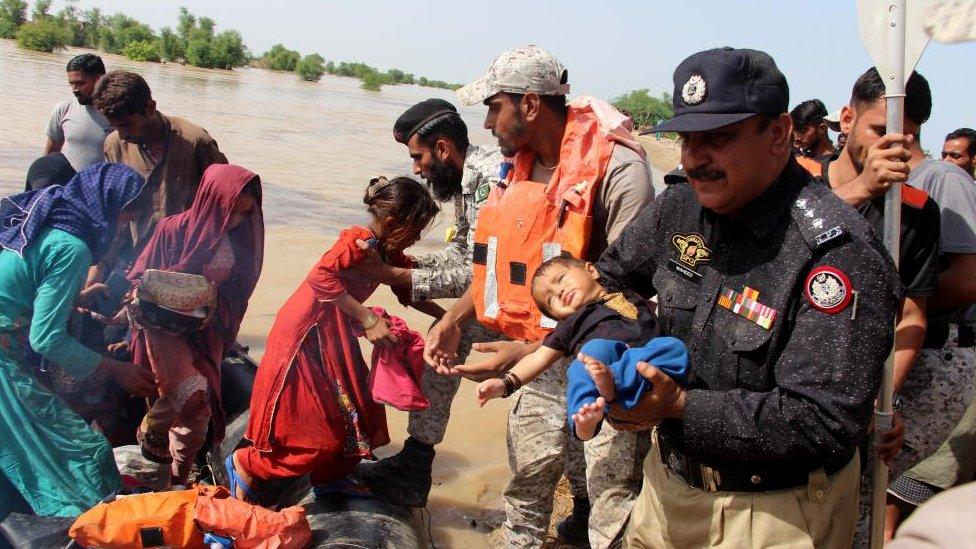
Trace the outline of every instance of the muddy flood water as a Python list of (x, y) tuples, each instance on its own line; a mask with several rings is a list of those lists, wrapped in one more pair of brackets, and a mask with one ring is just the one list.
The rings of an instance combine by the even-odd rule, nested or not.
[[(362, 91), (359, 80), (326, 76), (317, 84), (301, 82), (292, 74), (252, 69), (229, 71), (206, 70), (172, 64), (136, 63), (117, 56), (104, 56), (107, 68), (132, 70), (146, 77), (161, 113), (184, 117), (208, 129), (230, 161), (256, 171), (263, 179), (265, 216), (268, 227), (264, 273), (250, 305), (241, 338), (258, 358), (275, 313), (342, 228), (365, 221), (362, 199), (366, 181), (375, 174), (408, 174), (412, 167), (405, 147), (392, 139), (392, 122), (410, 105), (433, 96), (454, 101), (452, 92), (412, 86), (385, 87), (380, 93)], [(446, 441), (436, 449), (435, 484), (429, 503), (429, 524), (434, 543), (439, 547), (486, 547), (488, 532), (501, 518), (501, 490), (509, 475), (505, 449), (505, 400), (481, 410), (476, 407), (473, 384), (465, 381), (455, 405)], [(56, 103), (72, 97), (65, 78), (65, 63), (80, 51), (73, 50), (49, 54), (23, 51), (8, 39), (0, 43), (0, 197), (21, 191), (28, 165), (43, 152), (46, 125)], [(413, 311), (403, 311), (384, 287), (370, 301), (404, 317), (413, 328), (424, 331), (431, 320)], [(383, 455), (398, 451), (405, 437), (406, 413), (388, 410), (392, 444), (379, 452)], [(494, 140), (481, 127), (483, 108), (462, 110), (474, 143), (487, 144)], [(413, 252), (436, 249), (454, 215), (449, 205), (441, 215), (440, 223)]]
[[(343, 228), (365, 222), (362, 198), (366, 182), (373, 176), (409, 174), (412, 166), (405, 147), (392, 139), (392, 123), (408, 106), (429, 97), (442, 97), (457, 104), (452, 92), (414, 86), (384, 87), (381, 92), (363, 92), (357, 79), (324, 76), (319, 83), (302, 83), (292, 74), (253, 69), (218, 71), (168, 64), (132, 62), (117, 56), (103, 55), (108, 70), (123, 69), (137, 72), (147, 79), (161, 113), (184, 117), (206, 128), (232, 163), (241, 165), (261, 175), (264, 187), (264, 209), (267, 226), (265, 261), (261, 279), (251, 300), (240, 338), (259, 359), (275, 314)], [(436, 547), (488, 547), (490, 532), (503, 520), (501, 491), (510, 476), (504, 439), (508, 401), (499, 398), (481, 410), (474, 400), (474, 383), (465, 380), (455, 401), (445, 441), (438, 446), (434, 469), (434, 485), (423, 523)], [(80, 49), (47, 54), (19, 50), (13, 41), (0, 39), (0, 197), (21, 191), (28, 165), (43, 152), (46, 126), (55, 104), (71, 97), (64, 66)], [(366, 304), (384, 306), (419, 331), (424, 332), (432, 320), (415, 311), (403, 309), (386, 287), (381, 287)], [(452, 206), (446, 205), (437, 225), (410, 253), (423, 253), (443, 246), (445, 229), (453, 220)], [(495, 140), (481, 127), (485, 111), (481, 106), (461, 109), (473, 143), (490, 145)], [(378, 452), (381, 457), (399, 451), (406, 434), (406, 413), (389, 408), (388, 413), (392, 443)], [(678, 161), (673, 146), (652, 143), (652, 157), (668, 167), (655, 169), (656, 188), (661, 189), (660, 176)], [(363, 352), (368, 358), (371, 346), (362, 339)]]

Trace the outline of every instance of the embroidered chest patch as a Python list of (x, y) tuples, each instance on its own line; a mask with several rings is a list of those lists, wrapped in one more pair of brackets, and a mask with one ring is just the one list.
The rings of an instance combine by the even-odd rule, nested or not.
[(853, 288), (850, 280), (844, 272), (832, 266), (820, 266), (811, 271), (807, 278), (804, 286), (806, 296), (811, 307), (825, 313), (836, 314), (846, 309), (853, 299)]
[(709, 261), (711, 250), (706, 246), (702, 237), (697, 234), (681, 235), (683, 234), (675, 234), (672, 238), (672, 242), (679, 254), (679, 261), (690, 267), (694, 267), (701, 263), (705, 263)]
[(746, 286), (741, 293), (725, 287), (718, 299), (718, 305), (754, 323), (767, 330), (771, 329), (777, 315), (776, 310), (758, 302), (759, 292)]

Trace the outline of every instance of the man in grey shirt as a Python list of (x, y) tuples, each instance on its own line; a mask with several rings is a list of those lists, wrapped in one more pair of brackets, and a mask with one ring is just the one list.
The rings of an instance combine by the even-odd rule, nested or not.
[(102, 59), (95, 54), (82, 54), (71, 59), (67, 65), (68, 80), (75, 98), (63, 101), (54, 109), (46, 131), (47, 141), (44, 151), (45, 155), (56, 152), (62, 152), (76, 171), (104, 160), (103, 146), (106, 136), (113, 130), (108, 121), (92, 104), (95, 85), (106, 72)]

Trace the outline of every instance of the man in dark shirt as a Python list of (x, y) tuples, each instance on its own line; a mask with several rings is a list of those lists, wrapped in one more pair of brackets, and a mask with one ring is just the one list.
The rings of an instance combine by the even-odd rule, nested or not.
[(790, 113), (794, 128), (793, 141), (798, 163), (808, 171), (816, 176), (820, 175), (821, 162), (834, 154), (835, 150), (828, 134), (828, 125), (824, 118), (829, 115), (824, 104), (820, 99), (812, 99), (799, 103)]
[[(907, 181), (909, 153), (901, 141), (906, 136), (884, 133), (885, 109), (882, 84), (877, 76), (880, 88), (871, 85), (877, 72), (868, 71), (855, 83), (850, 104), (841, 110), (841, 123), (849, 138), (844, 148), (834, 156), (822, 161), (822, 180), (843, 200), (864, 215), (879, 236), (883, 235), (885, 193), (893, 181)], [(902, 185), (901, 240), (899, 274), (905, 289), (899, 320), (896, 329), (899, 347), (895, 360), (895, 393), (900, 390), (921, 348), (926, 332), (926, 300), (935, 293), (938, 284), (940, 220), (939, 206), (922, 190)], [(931, 110), (930, 101), (926, 102), (920, 78), (915, 72), (906, 87), (906, 133), (915, 138), (920, 122)], [(881, 90), (882, 95), (875, 97), (873, 91)]]
[(848, 546), (853, 538), (859, 467), (856, 444), (865, 435), (891, 341), (900, 285), (892, 262), (867, 222), (792, 160), (787, 81), (769, 56), (759, 51), (725, 49), (697, 53), (684, 61), (674, 73), (674, 118), (655, 130), (678, 132), (682, 138), (682, 161), (690, 184), (671, 185), (652, 206), (637, 216), (597, 264), (607, 285), (631, 288), (647, 298), (657, 293), (662, 333), (682, 339), (689, 348), (694, 379), (683, 389), (650, 364), (638, 367), (654, 387), (633, 410), (611, 409), (611, 417), (620, 428), (640, 429), (659, 423), (656, 447), (645, 463), (645, 481), (626, 534), (628, 547)]
[[(917, 139), (918, 129), (931, 110), (931, 100), (922, 78), (915, 72), (909, 80), (906, 89), (904, 126), (908, 135), (886, 134), (884, 87), (876, 71), (872, 68), (859, 78), (854, 86), (850, 103), (841, 110), (841, 126), (850, 136), (841, 152), (822, 162), (822, 180), (840, 197), (864, 215), (879, 236), (884, 234), (884, 194), (893, 182), (903, 182), (908, 178), (910, 153), (903, 143), (904, 139)], [(897, 345), (894, 362), (894, 391), (898, 403), (904, 399), (898, 398), (922, 349), (927, 329), (927, 300), (936, 293), (940, 268), (940, 229), (941, 217), (938, 205), (925, 191), (903, 184), (902, 192), (899, 274), (905, 290), (896, 327)], [(906, 467), (893, 459), (901, 447), (903, 429), (901, 412), (914, 424), (918, 415), (918, 406), (901, 407), (895, 426), (890, 450), (882, 454), (893, 468), (892, 478)], [(862, 478), (859, 522), (855, 545), (862, 546), (869, 542), (871, 492), (872, 484), (870, 476)], [(910, 449), (899, 457), (900, 462), (914, 452)], [(934, 401), (921, 403), (921, 408), (929, 408)]]

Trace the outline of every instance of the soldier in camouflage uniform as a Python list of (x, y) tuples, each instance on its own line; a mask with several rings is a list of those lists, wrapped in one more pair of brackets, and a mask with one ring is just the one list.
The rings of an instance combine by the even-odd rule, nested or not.
[[(492, 185), (499, 181), (499, 171), (503, 158), (497, 147), (482, 147), (468, 143), (467, 128), (452, 104), (440, 99), (429, 99), (409, 108), (394, 124), (394, 138), (406, 145), (414, 162), (414, 172), (428, 182), (436, 199), (442, 202), (454, 201), (456, 233), (443, 250), (414, 258), (414, 266), (408, 269), (387, 266), (375, 258), (360, 270), (365, 275), (394, 286), (411, 286), (413, 301), (460, 297), (469, 286), (472, 274), (472, 244), (478, 210), (485, 203)], [(443, 440), (450, 414), (452, 402), (460, 384), (460, 376), (444, 375), (431, 371), (422, 377), (422, 390), (432, 404), (427, 410), (409, 413), (408, 438), (401, 453), (381, 461), (360, 463), (354, 474), (383, 496), (410, 507), (424, 507), (431, 487), (431, 469), (435, 446)], [(496, 341), (503, 338), (500, 334), (488, 330), (475, 321), (464, 324), (456, 361), (463, 363), (475, 343)]]
[[(649, 434), (623, 433), (604, 427), (599, 436), (581, 445), (569, 434), (566, 421), (566, 371), (569, 361), (560, 361), (514, 394), (508, 424), (508, 450), (513, 476), (504, 491), (506, 520), (502, 527), (507, 547), (540, 547), (548, 529), (556, 485), (564, 470), (570, 478), (574, 499), (574, 514), (556, 528), (562, 539), (577, 544), (589, 544), (594, 548), (611, 546), (622, 530), (641, 484), (640, 464), (649, 446)], [(533, 152), (532, 181), (551, 181), (562, 159), (571, 164), (572, 158), (562, 158), (563, 150), (559, 145), (567, 131), (569, 112), (565, 102), (567, 73), (561, 63), (548, 53), (533, 45), (502, 52), (482, 78), (457, 92), (465, 102), (488, 104), (487, 127), (493, 130), (506, 156), (522, 150)], [(643, 153), (617, 143), (613, 148), (595, 198), (587, 259), (595, 261), (602, 251), (653, 198), (652, 178)], [(494, 356), (480, 365), (457, 365), (453, 369), (475, 380), (498, 375), (536, 346), (532, 344), (510, 342), (494, 346)], [(449, 332), (447, 325), (474, 313), (470, 294), (457, 302), (428, 336), (428, 354), (437, 355), (449, 348), (439, 349), (438, 332)], [(533, 148), (542, 142), (548, 145), (544, 151)]]

